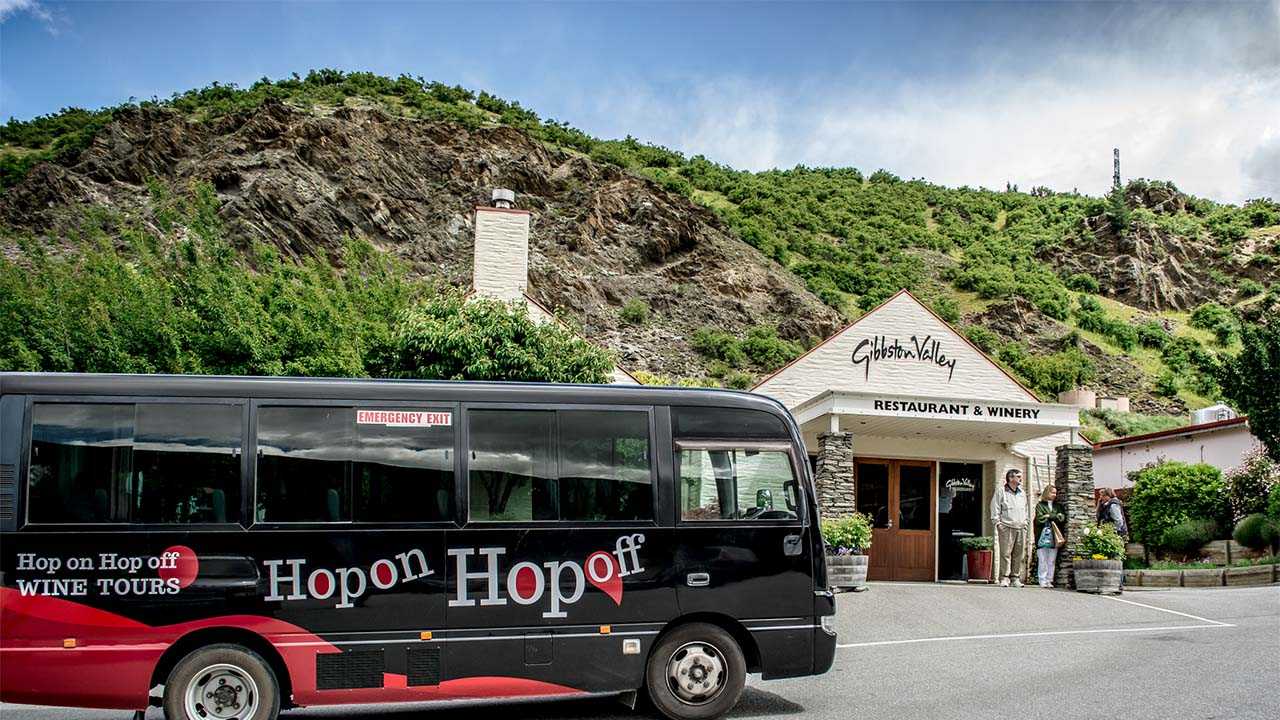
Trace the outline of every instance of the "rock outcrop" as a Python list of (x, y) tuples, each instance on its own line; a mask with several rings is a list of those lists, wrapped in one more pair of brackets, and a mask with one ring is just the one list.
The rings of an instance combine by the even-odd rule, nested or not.
[[(345, 107), (322, 114), (271, 101), (252, 111), (205, 122), (167, 109), (124, 110), (98, 136), (73, 167), (44, 164), (0, 198), (0, 223), (56, 241), (70, 231), (79, 209), (98, 205), (134, 217), (147, 217), (151, 200), (146, 182), (159, 182), (179, 192), (200, 181), (213, 185), (221, 203), (220, 216), (232, 241), (268, 241), (288, 254), (332, 256), (343, 236), (361, 236), (407, 260), (417, 273), (463, 287), (470, 283), (474, 209), (495, 186), (515, 189), (519, 206), (531, 210), (530, 295), (577, 320), (587, 336), (615, 350), (623, 367), (680, 376), (702, 374), (702, 360), (688, 345), (694, 330), (707, 325), (739, 332), (757, 323), (775, 326), (788, 339), (823, 338), (839, 326), (839, 315), (810, 294), (799, 280), (729, 233), (711, 212), (648, 181), (576, 154), (552, 149), (505, 125), (471, 130), (455, 124), (394, 117), (376, 110)], [(623, 327), (616, 310), (634, 297), (649, 303), (653, 318), (641, 328)]]

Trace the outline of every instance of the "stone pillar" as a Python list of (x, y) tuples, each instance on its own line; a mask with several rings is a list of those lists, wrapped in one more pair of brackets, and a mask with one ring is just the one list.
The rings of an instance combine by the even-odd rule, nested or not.
[(1059, 553), (1055, 574), (1055, 584), (1061, 587), (1068, 587), (1072, 580), (1073, 558), (1080, 553), (1079, 548), (1083, 530), (1095, 523), (1093, 466), (1092, 462), (1092, 447), (1088, 445), (1073, 444), (1056, 447), (1057, 464), (1054, 482), (1058, 493), (1057, 502), (1064, 506), (1067, 517), (1066, 527), (1062, 529), (1066, 537), (1066, 543)]
[(822, 516), (828, 518), (847, 517), (855, 513), (855, 486), (853, 474), (853, 434), (846, 432), (829, 432), (818, 435), (819, 449), (816, 463), (815, 482)]

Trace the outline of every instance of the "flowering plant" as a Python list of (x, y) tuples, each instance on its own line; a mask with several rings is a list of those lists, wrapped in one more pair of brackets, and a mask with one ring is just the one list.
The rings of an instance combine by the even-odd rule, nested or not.
[(1118, 560), (1123, 558), (1125, 554), (1125, 540), (1119, 536), (1111, 525), (1087, 527), (1083, 530), (1080, 545), (1077, 550), (1081, 556), (1076, 559), (1086, 557), (1097, 560)]

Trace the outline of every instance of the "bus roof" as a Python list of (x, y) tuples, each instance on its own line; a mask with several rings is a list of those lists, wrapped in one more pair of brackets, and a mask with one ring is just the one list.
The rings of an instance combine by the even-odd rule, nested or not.
[(788, 417), (783, 405), (767, 396), (725, 389), (548, 383), (231, 376), (0, 372), (0, 394), (64, 395), (275, 398), (302, 399), (475, 402), (680, 405), (756, 409)]

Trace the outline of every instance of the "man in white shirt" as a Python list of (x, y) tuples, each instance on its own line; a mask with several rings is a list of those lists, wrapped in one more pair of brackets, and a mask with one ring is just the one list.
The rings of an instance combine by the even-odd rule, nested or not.
[(990, 517), (997, 534), (1000, 556), (998, 560), (998, 571), (1001, 587), (1022, 587), (1021, 576), (1026, 564), (1025, 537), (1028, 513), (1028, 505), (1025, 492), (1020, 488), (1022, 473), (1017, 469), (1010, 469), (1006, 472), (1004, 485), (993, 494), (990, 506)]

